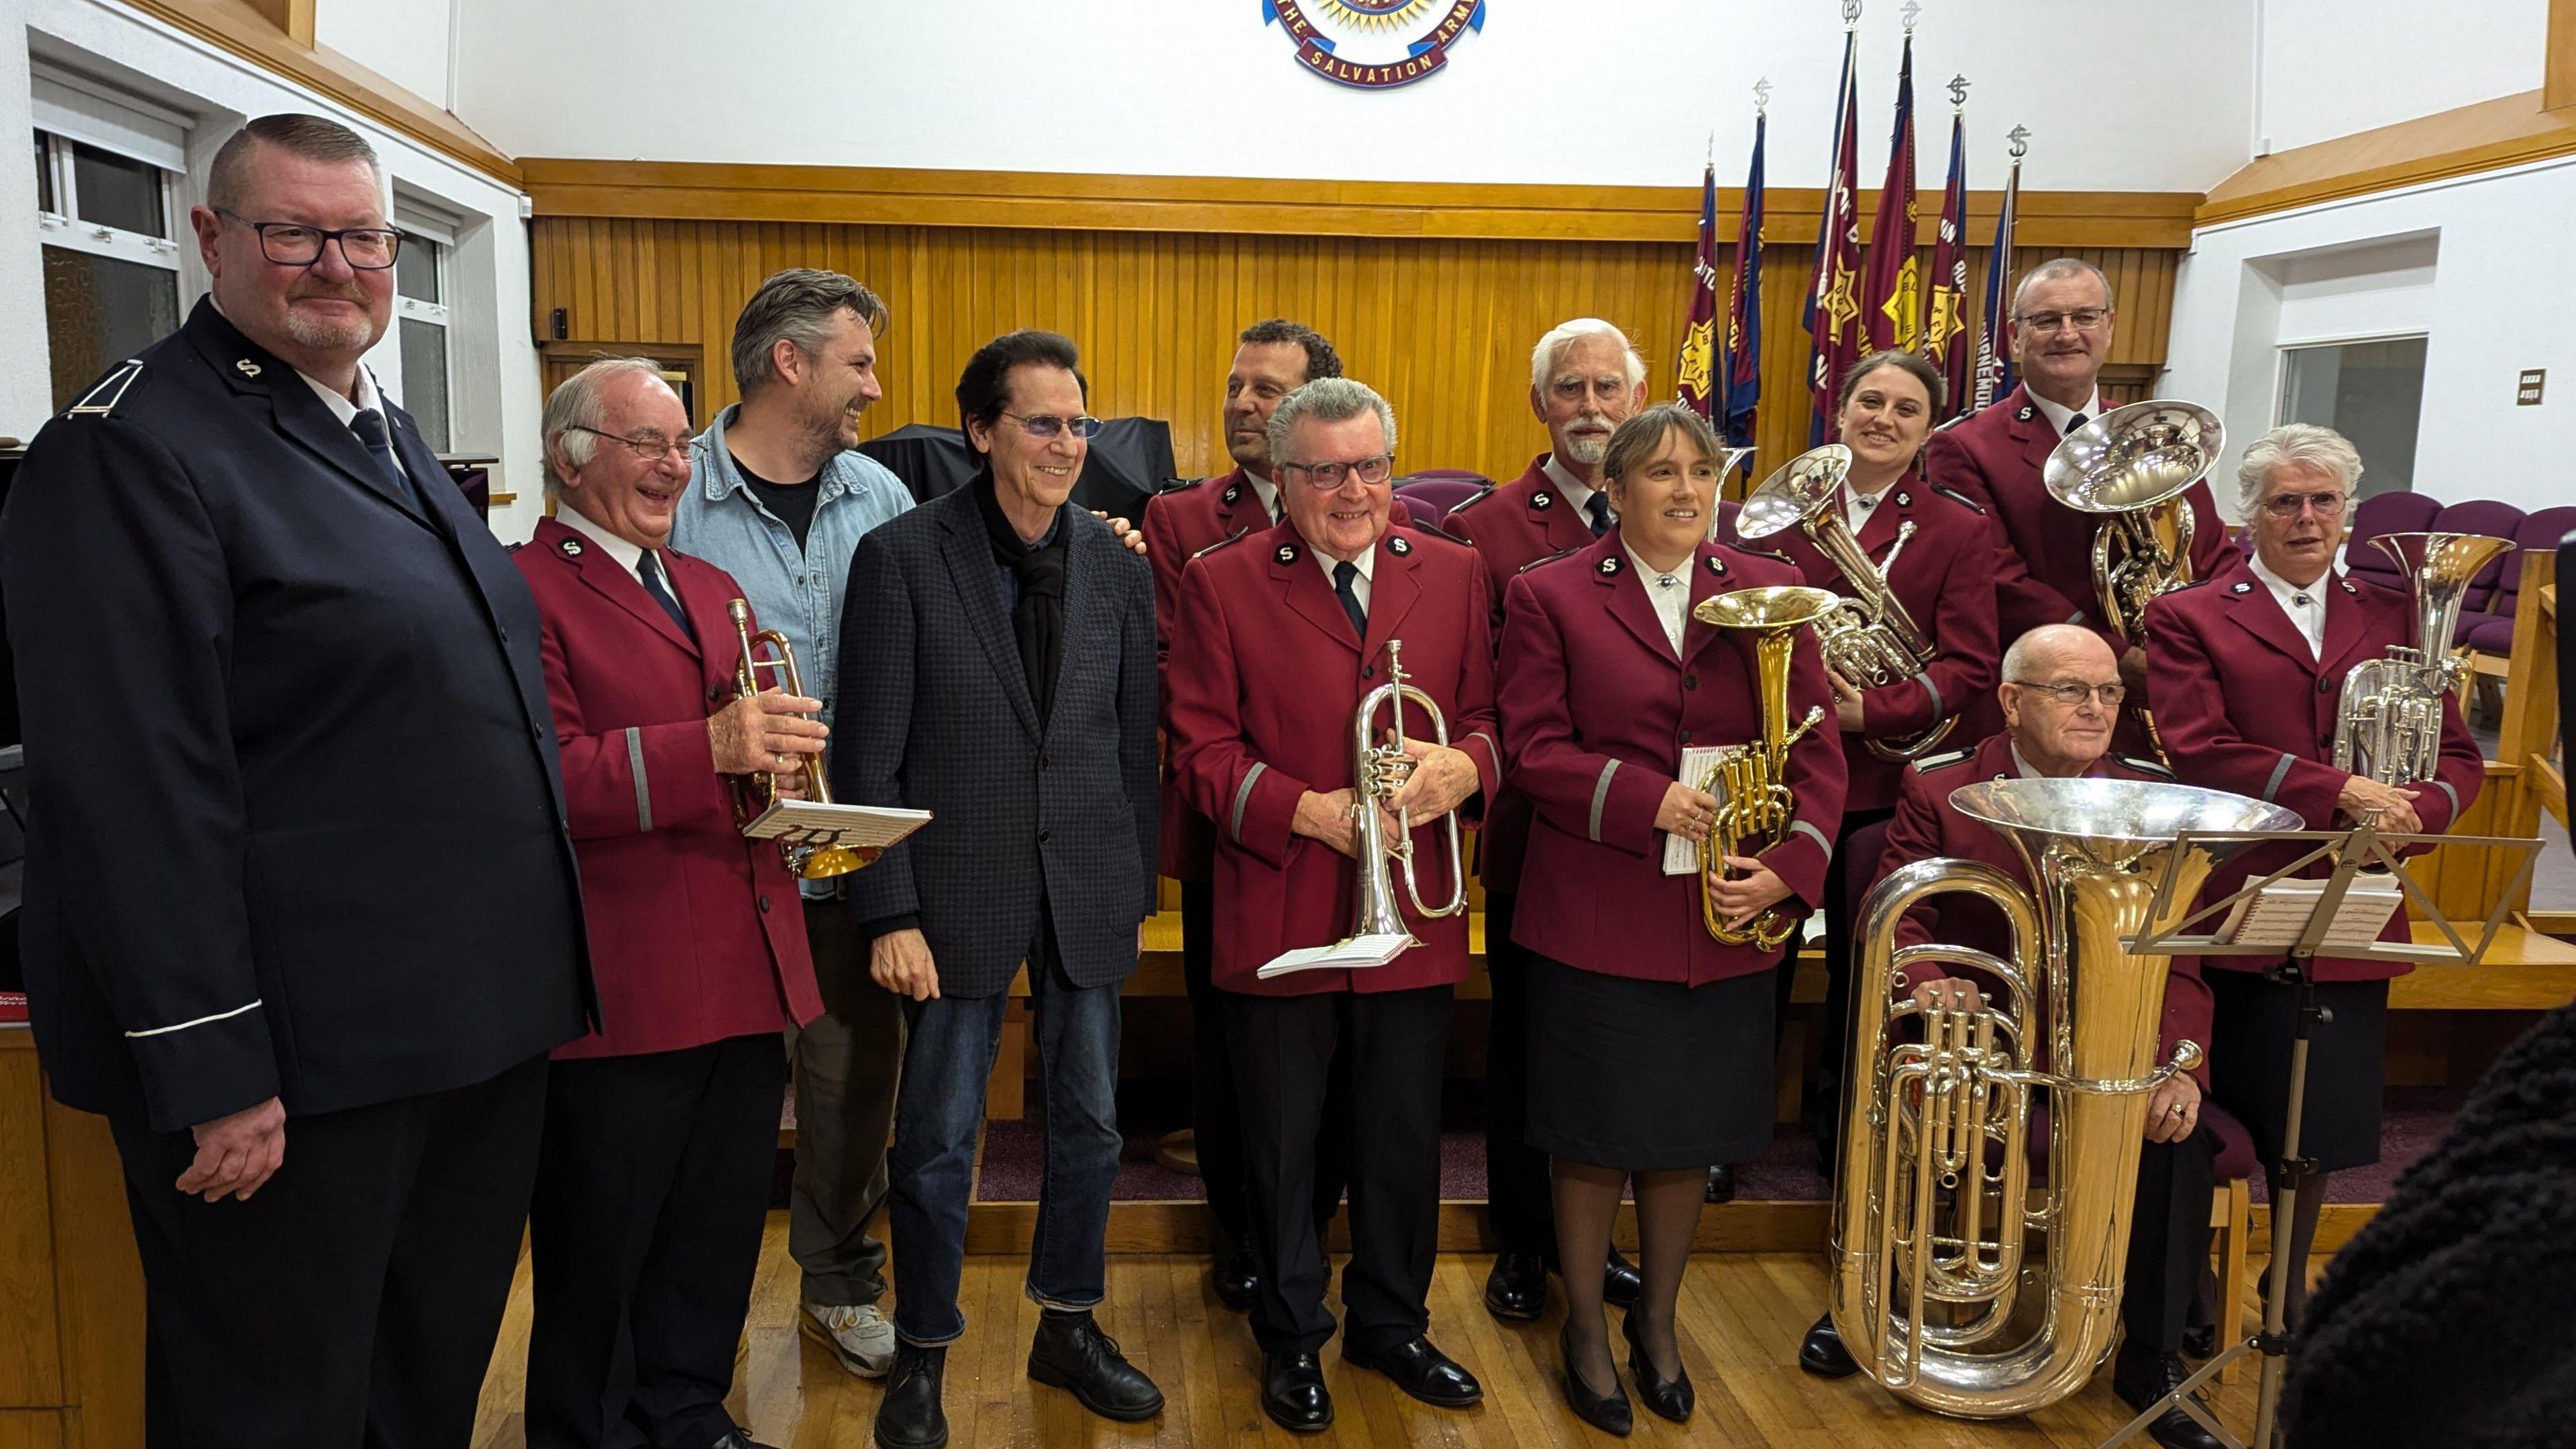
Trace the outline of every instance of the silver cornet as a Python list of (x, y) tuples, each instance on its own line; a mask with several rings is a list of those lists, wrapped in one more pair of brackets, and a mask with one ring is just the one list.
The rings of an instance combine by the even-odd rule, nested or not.
[[(1388, 680), (1365, 695), (1355, 713), (1352, 726), (1359, 890), (1352, 936), (1409, 934), (1397, 902), (1394, 878), (1400, 868), (1405, 896), (1418, 916), (1434, 920), (1463, 912), (1466, 890), (1460, 830), (1454, 809), (1444, 819), (1448, 869), (1454, 886), (1449, 900), (1436, 906), (1425, 902), (1419, 890), (1408, 809), (1394, 811), (1399, 825), (1394, 841), (1387, 840), (1381, 818), (1412, 772), (1414, 762), (1403, 751), (1405, 707), (1411, 702), (1428, 715), (1435, 743), (1444, 747), (1450, 742), (1442, 711), (1427, 693), (1409, 683), (1400, 663), (1401, 640), (1387, 641)], [(1380, 711), (1388, 714), (1388, 743), (1378, 743)]]

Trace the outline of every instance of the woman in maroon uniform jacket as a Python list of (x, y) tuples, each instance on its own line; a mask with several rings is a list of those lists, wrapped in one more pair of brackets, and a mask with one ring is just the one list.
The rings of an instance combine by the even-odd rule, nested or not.
[[(1704, 929), (1697, 874), (1664, 874), (1665, 835), (1702, 836), (1716, 803), (1678, 778), (1683, 747), (1754, 742), (1761, 727), (1752, 635), (1691, 620), (1697, 602), (1738, 589), (1799, 583), (1793, 567), (1705, 541), (1724, 453), (1705, 421), (1679, 406), (1657, 406), (1620, 426), (1604, 465), (1620, 524), (1593, 545), (1520, 574), (1508, 590), (1499, 697), (1511, 782), (1536, 804), (1513, 934), (1532, 959), (1530, 1143), (1551, 1155), (1561, 1261), (1601, 1262), (1624, 1185), (1636, 1186), (1645, 1289), (1625, 1320), (1633, 1370), (1650, 1409), (1679, 1421), (1693, 1404), (1674, 1341), (1674, 1310), (1711, 1163), (1755, 1157), (1770, 1138), (1774, 950), (1720, 944)], [(1738, 922), (1780, 903), (1792, 910), (1819, 901), (1846, 783), (1840, 748), (1821, 727), (1791, 748), (1786, 774), (1797, 801), (1789, 838), (1757, 857), (1734, 857), (1741, 878), (1721, 888), (1720, 911)], [(1611, 1359), (1597, 1276), (1567, 1274), (1566, 1391), (1579, 1415), (1616, 1433), (1631, 1420)], [(1792, 719), (1832, 703), (1814, 643), (1801, 631), (1788, 684)]]

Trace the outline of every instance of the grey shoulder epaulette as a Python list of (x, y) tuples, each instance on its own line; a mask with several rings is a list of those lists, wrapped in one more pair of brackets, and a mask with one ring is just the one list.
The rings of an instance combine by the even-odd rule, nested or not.
[(1933, 484), (1932, 488), (1935, 493), (1960, 504), (1981, 516), (1987, 516), (1987, 510), (1983, 506), (1967, 496), (1945, 485)]
[(1193, 489), (1209, 480), (1205, 477), (1168, 480), (1155, 490), (1156, 495)]
[(141, 359), (128, 359), (102, 377), (60, 415), (65, 417), (111, 416), (146, 366)]
[(1518, 569), (1515, 573), (1526, 573), (1547, 564), (1563, 559), (1581, 551), (1581, 546), (1567, 548), (1532, 561)]
[(1498, 485), (1488, 481), (1475, 494), (1455, 505), (1448, 511), (1450, 516), (1454, 516), (1458, 513), (1476, 505), (1498, 491)]
[(2148, 758), (2115, 754), (2112, 758), (2123, 766), (2135, 771), (2165, 779), (2176, 778), (2171, 768), (2161, 761)]
[(1237, 542), (1248, 535), (1252, 531), (1247, 525), (1237, 529), (1234, 533), (1219, 541), (1203, 548), (1190, 556), (1194, 559), (1206, 556)]
[(1402, 526), (1427, 538), (1442, 540), (1461, 547), (1473, 548), (1468, 541), (1434, 524), (1416, 518)]
[(1976, 753), (1971, 747), (1921, 757), (1913, 760), (1911, 768), (1918, 772), (1929, 772), (1968, 761)]
[(1972, 409), (1938, 425), (1932, 430), (1935, 434), (1946, 431), (1966, 421), (1978, 410)]

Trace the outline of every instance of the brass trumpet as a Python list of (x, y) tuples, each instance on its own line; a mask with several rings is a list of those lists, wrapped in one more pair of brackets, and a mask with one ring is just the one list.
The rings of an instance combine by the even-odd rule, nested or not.
[[(1353, 936), (1409, 934), (1396, 899), (1394, 877), (1400, 869), (1405, 893), (1418, 916), (1437, 920), (1464, 911), (1466, 890), (1461, 837), (1455, 810), (1444, 817), (1448, 867), (1454, 888), (1448, 900), (1436, 906), (1422, 900), (1415, 867), (1409, 810), (1397, 810), (1398, 829), (1395, 841), (1387, 841), (1379, 816), (1412, 773), (1413, 762), (1403, 751), (1405, 708), (1409, 702), (1427, 713), (1436, 745), (1448, 746), (1445, 717), (1428, 693), (1410, 684), (1400, 664), (1401, 640), (1387, 641), (1388, 681), (1366, 694), (1354, 714), (1352, 732), (1359, 887)], [(1389, 714), (1390, 741), (1377, 743), (1379, 712)]]
[(1754, 630), (1762, 732), (1760, 740), (1723, 751), (1695, 787), (1720, 799), (1701, 849), (1700, 868), (1704, 928), (1720, 943), (1776, 950), (1798, 926), (1801, 918), (1770, 907), (1740, 928), (1727, 924), (1710, 894), (1715, 883), (1732, 878), (1724, 856), (1758, 852), (1784, 842), (1795, 825), (1795, 795), (1785, 783), (1787, 751), (1826, 715), (1815, 706), (1793, 728), (1789, 723), (1788, 678), (1795, 631), (1842, 601), (1829, 591), (1807, 587), (1779, 586), (1739, 590), (1704, 600), (1693, 609), (1693, 617), (1717, 627)]
[[(737, 597), (727, 603), (727, 612), (737, 630), (741, 651), (736, 672), (737, 699), (762, 693), (761, 671), (770, 671), (788, 694), (802, 697), (804, 693), (792, 645), (782, 632), (774, 630), (751, 631), (748, 601)], [(784, 835), (777, 841), (789, 871), (803, 879), (824, 879), (855, 872), (873, 861), (874, 856), (834, 844), (803, 841)], [(779, 772), (756, 772), (746, 777), (747, 813), (755, 818), (778, 802)], [(804, 800), (828, 804), (831, 798), (822, 754), (807, 755), (794, 771), (802, 780)], [(763, 645), (772, 652), (765, 659), (758, 652)]]

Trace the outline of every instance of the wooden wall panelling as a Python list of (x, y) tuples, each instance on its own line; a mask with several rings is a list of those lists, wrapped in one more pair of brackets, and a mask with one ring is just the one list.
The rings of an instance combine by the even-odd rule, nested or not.
[(54, 1219), (49, 1194), (45, 1142), (45, 1091), (36, 1053), (29, 1046), (27, 1028), (12, 1025), (0, 1045), (0, 1409), (57, 1408), (63, 1401), (54, 1271)]

